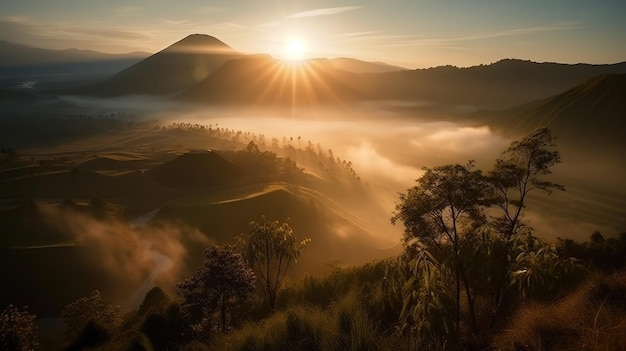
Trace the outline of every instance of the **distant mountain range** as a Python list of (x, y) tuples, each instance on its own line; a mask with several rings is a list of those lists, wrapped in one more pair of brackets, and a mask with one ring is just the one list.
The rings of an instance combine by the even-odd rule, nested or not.
[[(408, 70), (401, 67), (346, 58), (328, 59), (316, 59), (295, 63), (284, 62), (265, 55), (246, 55), (236, 51), (222, 41), (209, 35), (193, 34), (101, 81), (59, 93), (98, 96), (155, 95), (172, 97), (201, 104), (306, 105), (320, 103), (351, 103), (357, 101), (374, 101), (417, 102), (437, 105), (495, 109), (509, 108), (558, 94), (595, 77), (605, 74), (626, 74), (626, 62), (605, 65), (541, 63), (511, 59), (502, 60), (492, 64), (463, 68), (446, 66), (424, 69)], [(92, 52), (81, 52), (84, 58)], [(61, 52), (68, 55), (74, 51), (66, 51)]]
[(340, 57), (331, 59), (325, 58), (320, 58), (309, 60), (319, 64), (327, 65), (334, 69), (355, 73), (383, 73), (409, 70), (404, 67), (391, 65), (383, 62), (369, 62), (351, 58)]
[(626, 63), (610, 65), (570, 65), (513, 60), (505, 60), (489, 65), (466, 68), (440, 67), (429, 69), (407, 70), (379, 73), (358, 73), (336, 69), (330, 61), (313, 60), (299, 64), (288, 64), (270, 57), (232, 61), (216, 70), (213, 74), (181, 94), (182, 99), (209, 104), (221, 103), (236, 104), (292, 103), (331, 102), (351, 102), (360, 100), (415, 101), (454, 106), (467, 105), (490, 108), (505, 108), (529, 102), (559, 93), (598, 75), (609, 73), (626, 73)]
[(357, 84), (371, 99), (381, 100), (422, 101), (448, 105), (466, 105), (487, 108), (507, 108), (560, 93), (591, 78), (604, 74), (626, 74), (626, 62), (605, 65), (541, 63), (510, 59), (505, 59), (492, 64), (463, 68), (447, 66), (416, 70), (366, 75)]
[(0, 76), (19, 76), (35, 74), (112, 74), (121, 70), (146, 58), (150, 54), (143, 52), (136, 52), (124, 54), (110, 54), (89, 50), (70, 49), (62, 50), (55, 50), (39, 48), (6, 41), (0, 39)]
[(545, 63), (508, 59), (491, 64), (464, 68), (449, 66), (411, 70), (379, 63), (370, 63), (352, 59), (314, 59), (299, 63), (284, 62), (268, 56), (251, 56), (238, 53), (216, 38), (206, 35), (192, 35), (99, 84), (81, 90), (82, 93), (97, 95), (153, 94), (166, 95), (178, 95), (182, 100), (206, 104), (282, 104), (286, 105), (337, 102), (372, 101), (416, 101), (455, 106), (474, 106), (484, 108), (507, 108), (557, 94), (598, 75), (626, 73), (626, 63), (602, 65)]

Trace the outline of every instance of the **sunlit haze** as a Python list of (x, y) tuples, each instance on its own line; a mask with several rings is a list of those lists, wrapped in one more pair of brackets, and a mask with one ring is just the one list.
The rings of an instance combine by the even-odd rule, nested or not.
[(266, 53), (279, 57), (283, 56), (285, 37), (295, 36), (305, 40), (310, 50), (306, 57), (353, 57), (369, 61), (380, 61), (411, 68), (445, 65), (469, 66), (494, 62), (504, 58), (513, 58), (566, 63), (615, 63), (626, 57), (626, 46), (622, 44), (626, 34), (623, 17), (626, 12), (626, 2), (613, 0), (589, 1), (513, 1), (499, 2), (381, 1), (377, 0), (336, 2), (332, 1), (302, 2), (285, 1), (253, 2), (239, 0), (226, 2), (186, 1), (175, 5), (165, 1), (129, 1), (115, 0), (105, 2), (62, 0), (51, 2), (39, 1), (3, 0), (0, 6), (0, 39), (55, 49), (77, 48), (116, 53), (142, 51), (153, 53), (191, 33), (202, 33), (215, 36), (243, 53)]

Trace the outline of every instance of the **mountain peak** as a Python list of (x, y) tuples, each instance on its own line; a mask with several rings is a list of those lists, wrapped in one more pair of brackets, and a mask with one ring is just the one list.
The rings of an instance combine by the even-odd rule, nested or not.
[(163, 51), (168, 52), (197, 53), (226, 54), (236, 54), (235, 50), (220, 40), (212, 36), (204, 34), (190, 34), (188, 36), (164, 49)]

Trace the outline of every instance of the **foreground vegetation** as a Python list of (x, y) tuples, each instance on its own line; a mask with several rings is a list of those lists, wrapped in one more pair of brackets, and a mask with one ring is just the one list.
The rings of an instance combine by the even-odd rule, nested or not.
[(626, 349), (626, 278), (624, 257), (626, 253), (626, 234), (607, 239), (600, 233), (593, 233), (586, 244), (560, 239), (555, 245), (540, 240), (523, 221), (527, 200), (535, 192), (561, 191), (565, 188), (546, 179), (560, 159), (549, 130), (541, 129), (511, 144), (488, 172), (479, 171), (473, 162), (428, 168), (414, 186), (401, 195), (392, 220), (405, 226), (404, 250), (401, 256), (352, 268), (336, 268), (325, 276), (309, 276), (297, 282), (284, 282), (283, 275), (306, 250), (308, 239), (297, 239), (288, 222), (268, 221), (252, 222), (250, 233), (239, 236), (233, 246), (212, 246), (205, 251), (206, 262), (192, 276), (178, 284), (176, 293), (167, 294), (159, 288), (149, 291), (139, 309), (123, 316), (117, 307), (104, 301), (97, 291), (65, 307), (62, 316), (66, 330), (63, 334), (35, 340), (34, 315), (10, 305), (1, 315), (0, 346), (9, 349), (35, 349), (38, 344), (46, 349), (159, 350), (473, 350), (495, 349), (512, 350)]

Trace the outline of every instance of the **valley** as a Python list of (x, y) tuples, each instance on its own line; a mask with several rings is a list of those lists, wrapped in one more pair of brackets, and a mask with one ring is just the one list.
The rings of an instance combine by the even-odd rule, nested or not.
[[(242, 54), (213, 36), (193, 34), (142, 60), (126, 56), (109, 58), (124, 67), (108, 75), (91, 65), (86, 76), (46, 80), (46, 84), (13, 85), (30, 77), (16, 70), (9, 85), (0, 87), (0, 211), (0, 280), (12, 288), (0, 291), (0, 304), (26, 305), (41, 318), (58, 318), (64, 307), (95, 290), (127, 311), (137, 310), (150, 289), (157, 286), (172, 297), (181, 291), (176, 287), (202, 264), (207, 246), (234, 244), (238, 235), (251, 231), (251, 220), (288, 221), (298, 241), (310, 238), (305, 252), (284, 278), (288, 287), (350, 271), (351, 267), (368, 269), (406, 254), (405, 227), (391, 223), (405, 192), (436, 166), (473, 162), (487, 175), (508, 145), (542, 127), (550, 128), (561, 160), (544, 175), (567, 190), (533, 194), (527, 201), (521, 220), (537, 237), (552, 245), (568, 238), (582, 243), (597, 231), (614, 240), (626, 230), (626, 145), (622, 136), (626, 133), (626, 63), (598, 65), (544, 63), (507, 59), (490, 64), (463, 68), (447, 66), (411, 70), (404, 67), (345, 58), (282, 61), (267, 55)], [(489, 209), (486, 218), (493, 220), (494, 210)]]

